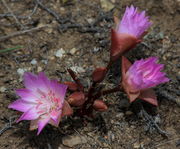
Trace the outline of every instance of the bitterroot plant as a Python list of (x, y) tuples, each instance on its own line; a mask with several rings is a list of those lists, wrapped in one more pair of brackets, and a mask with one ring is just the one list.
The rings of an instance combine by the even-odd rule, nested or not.
[[(158, 57), (152, 57), (135, 61), (133, 64), (123, 55), (131, 50), (142, 41), (144, 36), (151, 25), (152, 24), (149, 19), (149, 16), (146, 16), (145, 11), (140, 12), (133, 6), (127, 7), (121, 21), (117, 17), (113, 17), (116, 25), (115, 29), (111, 29), (111, 42), (109, 62), (106, 67), (100, 67), (95, 69), (92, 74), (92, 82), (89, 89), (85, 89), (80, 80), (73, 70), (67, 69), (74, 82), (63, 82), (59, 83), (55, 80), (49, 80), (42, 71), (37, 75), (27, 72), (24, 75), (24, 81), (25, 89), (20, 89), (16, 90), (16, 93), (20, 98), (9, 105), (10, 108), (24, 113), (22, 115), (17, 121), (18, 122), (24, 120), (30, 120), (30, 130), (38, 129), (38, 136), (43, 128), (48, 124), (58, 127), (59, 124), (63, 116), (68, 116), (73, 114), (73, 108), (74, 110), (74, 114), (81, 117), (87, 116), (93, 118), (93, 112), (94, 110), (102, 112), (107, 111), (108, 107), (102, 98), (102, 96), (116, 92), (123, 92), (127, 94), (130, 103), (131, 103), (138, 99), (146, 101), (154, 106), (158, 106), (158, 101), (155, 93), (152, 88), (162, 83), (168, 82), (169, 80), (164, 72), (161, 72), (164, 66), (163, 64), (158, 64)], [(120, 60), (121, 60), (121, 69), (122, 79), (116, 87), (108, 90), (97, 90), (98, 85), (103, 81), (113, 63)], [(67, 98), (66, 96), (67, 89), (71, 93)]]

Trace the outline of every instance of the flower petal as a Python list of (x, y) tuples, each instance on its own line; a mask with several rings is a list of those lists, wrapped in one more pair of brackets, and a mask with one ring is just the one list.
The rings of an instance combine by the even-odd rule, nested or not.
[(50, 117), (48, 116), (44, 118), (43, 118), (38, 121), (38, 131), (37, 135), (39, 135), (43, 128), (47, 125), (50, 120)]
[(53, 80), (50, 82), (50, 86), (52, 90), (53, 90), (57, 97), (58, 96), (60, 98), (61, 102), (62, 105), (64, 102), (64, 98), (66, 93), (67, 87), (67, 85), (57, 83), (59, 82), (55, 80)]
[(45, 75), (43, 72), (40, 72), (38, 75), (38, 81), (37, 79), (38, 88), (45, 92), (48, 92), (50, 89), (50, 81)]
[(27, 73), (24, 73), (24, 84), (27, 89), (32, 90), (36, 90), (38, 85), (37, 84), (37, 76), (29, 72), (25, 72)]
[(38, 118), (39, 116), (39, 115), (35, 107), (32, 107), (32, 108), (25, 112), (17, 121), (18, 122), (22, 120), (34, 120)]
[(34, 95), (32, 91), (27, 89), (18, 89), (17, 91), (16, 89), (16, 94), (21, 97), (21, 99), (28, 102), (37, 103), (38, 98)]
[(7, 107), (10, 108), (11, 108), (18, 111), (25, 112), (32, 108), (34, 105), (34, 104), (29, 103), (23, 100), (19, 99), (20, 100), (17, 100), (12, 103)]
[(53, 110), (50, 114), (51, 119), (52, 119), (58, 126), (59, 122), (62, 112), (62, 110), (56, 111), (58, 110)]
[(116, 30), (120, 33), (123, 33), (130, 34), (140, 39), (146, 30), (151, 26), (151, 22), (149, 21), (149, 17), (145, 16), (145, 11), (139, 12), (138, 13), (137, 8), (131, 5), (131, 7), (126, 7), (126, 9), (121, 21), (117, 27), (116, 26)]

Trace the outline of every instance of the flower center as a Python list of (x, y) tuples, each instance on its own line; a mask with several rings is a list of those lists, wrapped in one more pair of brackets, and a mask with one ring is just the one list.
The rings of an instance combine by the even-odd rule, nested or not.
[(38, 111), (39, 114), (51, 113), (52, 111), (56, 110), (56, 111), (60, 110), (62, 106), (61, 107), (60, 98), (57, 97), (54, 92), (51, 91), (51, 90), (47, 93), (45, 93), (40, 90), (38, 90), (39, 95), (40, 93), (40, 98), (39, 98), (37, 107), (36, 107)]

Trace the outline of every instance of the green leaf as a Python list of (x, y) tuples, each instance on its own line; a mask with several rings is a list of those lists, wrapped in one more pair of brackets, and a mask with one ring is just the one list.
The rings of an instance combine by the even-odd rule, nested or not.
[(15, 50), (23, 48), (23, 46), (15, 46), (17, 47), (2, 49), (4, 50), (0, 50), (0, 53), (3, 53)]

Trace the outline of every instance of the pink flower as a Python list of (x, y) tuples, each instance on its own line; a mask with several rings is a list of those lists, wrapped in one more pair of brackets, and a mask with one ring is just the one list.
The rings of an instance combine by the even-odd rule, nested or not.
[(55, 80), (49, 80), (42, 72), (37, 75), (35, 75), (31, 73), (25, 73), (24, 76), (24, 84), (26, 88), (24, 89), (20, 89), (16, 90), (17, 95), (21, 97), (8, 106), (11, 108), (19, 111), (24, 112), (17, 122), (21, 121), (22, 120), (31, 120), (30, 129), (31, 130), (37, 129), (38, 127), (38, 135), (42, 130), (48, 123), (53, 125), (57, 127), (58, 126), (62, 116), (72, 114), (72, 110), (68, 103), (64, 100), (64, 99), (66, 92), (67, 86), (62, 84), (60, 84)]
[(157, 102), (155, 94), (150, 88), (154, 87), (162, 83), (168, 82), (169, 80), (165, 75), (165, 73), (160, 71), (163, 69), (164, 65), (162, 64), (158, 64), (157, 62), (158, 58), (156, 57), (151, 57), (146, 59), (142, 59), (137, 61), (132, 65), (131, 64), (124, 56), (122, 59), (122, 85), (124, 89), (128, 95), (130, 99), (130, 102), (132, 102), (137, 98), (139, 98), (151, 103), (152, 104), (157, 105)]
[(151, 25), (151, 22), (149, 21), (149, 17), (145, 15), (145, 11), (139, 12), (138, 12), (137, 8), (136, 8), (133, 6), (129, 7), (126, 7), (126, 10), (123, 17), (121, 21), (118, 25), (117, 27), (117, 31), (120, 33), (124, 33), (132, 35), (136, 37), (137, 38), (141, 38), (142, 36), (145, 32)]
[(133, 48), (139, 43), (140, 43), (143, 36), (147, 33), (147, 29), (151, 26), (151, 23), (148, 16), (145, 16), (145, 11), (139, 12), (136, 10), (138, 9), (133, 6), (129, 7), (131, 8), (127, 7), (124, 15), (121, 21), (116, 17), (114, 17), (114, 20), (116, 24), (116, 28), (111, 30), (111, 52), (110, 50), (111, 61), (116, 61), (119, 57)]
[(169, 80), (165, 75), (165, 73), (160, 71), (163, 69), (164, 65), (162, 64), (157, 64), (158, 57), (151, 57), (150, 58), (144, 59), (139, 60), (134, 63), (128, 70), (126, 73), (127, 82), (129, 83), (134, 90), (140, 90), (144, 89), (151, 88), (158, 85), (162, 83), (168, 82)]

